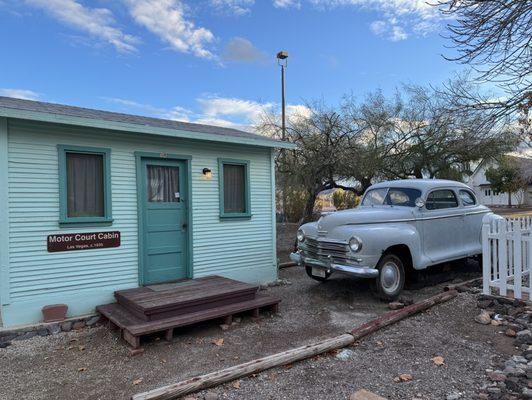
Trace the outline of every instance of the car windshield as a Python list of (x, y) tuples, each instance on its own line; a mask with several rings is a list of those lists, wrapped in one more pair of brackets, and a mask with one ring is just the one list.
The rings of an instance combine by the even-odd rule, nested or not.
[(385, 205), (415, 207), (415, 200), (421, 196), (421, 191), (416, 189), (408, 188), (380, 188), (376, 189), (372, 189), (367, 192), (361, 204), (362, 206)]

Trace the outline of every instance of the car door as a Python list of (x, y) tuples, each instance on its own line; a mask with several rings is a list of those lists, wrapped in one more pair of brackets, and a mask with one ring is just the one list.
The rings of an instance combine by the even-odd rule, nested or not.
[(481, 238), (482, 220), (487, 211), (483, 207), (479, 206), (477, 199), (471, 190), (467, 189), (458, 189), (458, 195), (463, 208), (464, 218), (464, 223), (462, 229), (464, 238), (463, 241), (467, 255), (470, 256), (482, 253)]
[(426, 256), (435, 264), (462, 257), (465, 255), (465, 247), (463, 241), (463, 233), (462, 229), (464, 217), (462, 208), (456, 192), (453, 188), (438, 188), (430, 191), (427, 196), (422, 211), (421, 221), (423, 238), (423, 250)]

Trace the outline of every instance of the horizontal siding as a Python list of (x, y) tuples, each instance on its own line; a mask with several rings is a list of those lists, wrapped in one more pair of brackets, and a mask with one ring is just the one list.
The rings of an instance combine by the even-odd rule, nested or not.
[[(217, 144), (176, 139), (145, 137), (139, 135), (67, 127), (10, 120), (8, 150), (9, 197), (8, 202), (10, 227), (9, 254), (9, 295), (11, 303), (41, 300), (45, 305), (47, 297), (70, 296), (95, 288), (110, 291), (138, 285), (138, 234), (136, 174), (134, 151), (192, 155), (193, 272), (195, 276), (218, 274), (235, 277), (241, 274), (248, 280), (259, 280), (275, 275), (273, 246), (272, 207), (270, 150), (245, 146)], [(112, 211), (114, 222), (110, 227), (59, 228), (58, 167), (57, 144), (111, 148)], [(218, 157), (250, 160), (252, 218), (245, 220), (219, 220)], [(48, 253), (46, 249), (46, 236), (53, 233), (103, 231), (121, 231), (122, 242), (120, 248), (56, 253)], [(206, 167), (213, 171), (213, 178), (206, 181), (201, 171)]]

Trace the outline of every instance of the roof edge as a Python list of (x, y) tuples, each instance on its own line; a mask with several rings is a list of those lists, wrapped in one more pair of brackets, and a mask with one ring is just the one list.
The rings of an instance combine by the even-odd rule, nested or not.
[(5, 107), (0, 107), (0, 117), (28, 120), (32, 121), (54, 123), (119, 131), (154, 135), (159, 136), (196, 140), (247, 145), (253, 146), (273, 148), (295, 149), (297, 147), (295, 144), (267, 138), (262, 139), (248, 138), (232, 136), (223, 136), (214, 134), (158, 127), (97, 119), (88, 118), (36, 111), (24, 110)]

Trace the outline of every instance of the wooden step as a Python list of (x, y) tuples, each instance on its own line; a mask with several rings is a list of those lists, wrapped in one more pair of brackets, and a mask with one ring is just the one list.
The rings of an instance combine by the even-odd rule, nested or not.
[(155, 285), (119, 291), (115, 292), (115, 297), (119, 303), (137, 317), (145, 321), (152, 321), (201, 311), (216, 307), (253, 300), (258, 290), (257, 286), (218, 276), (210, 276), (202, 278), (166, 284)]
[(258, 316), (259, 309), (267, 307), (271, 307), (274, 312), (277, 312), (277, 307), (280, 301), (279, 298), (263, 294), (257, 294), (254, 299), (238, 303), (229, 304), (177, 316), (156, 320), (146, 321), (138, 317), (120, 304), (116, 303), (98, 306), (97, 311), (122, 330), (124, 339), (135, 348), (139, 346), (141, 336), (153, 333), (166, 331), (167, 337), (171, 336), (172, 329), (197, 323), (228, 316), (248, 311), (254, 311), (254, 316)]

